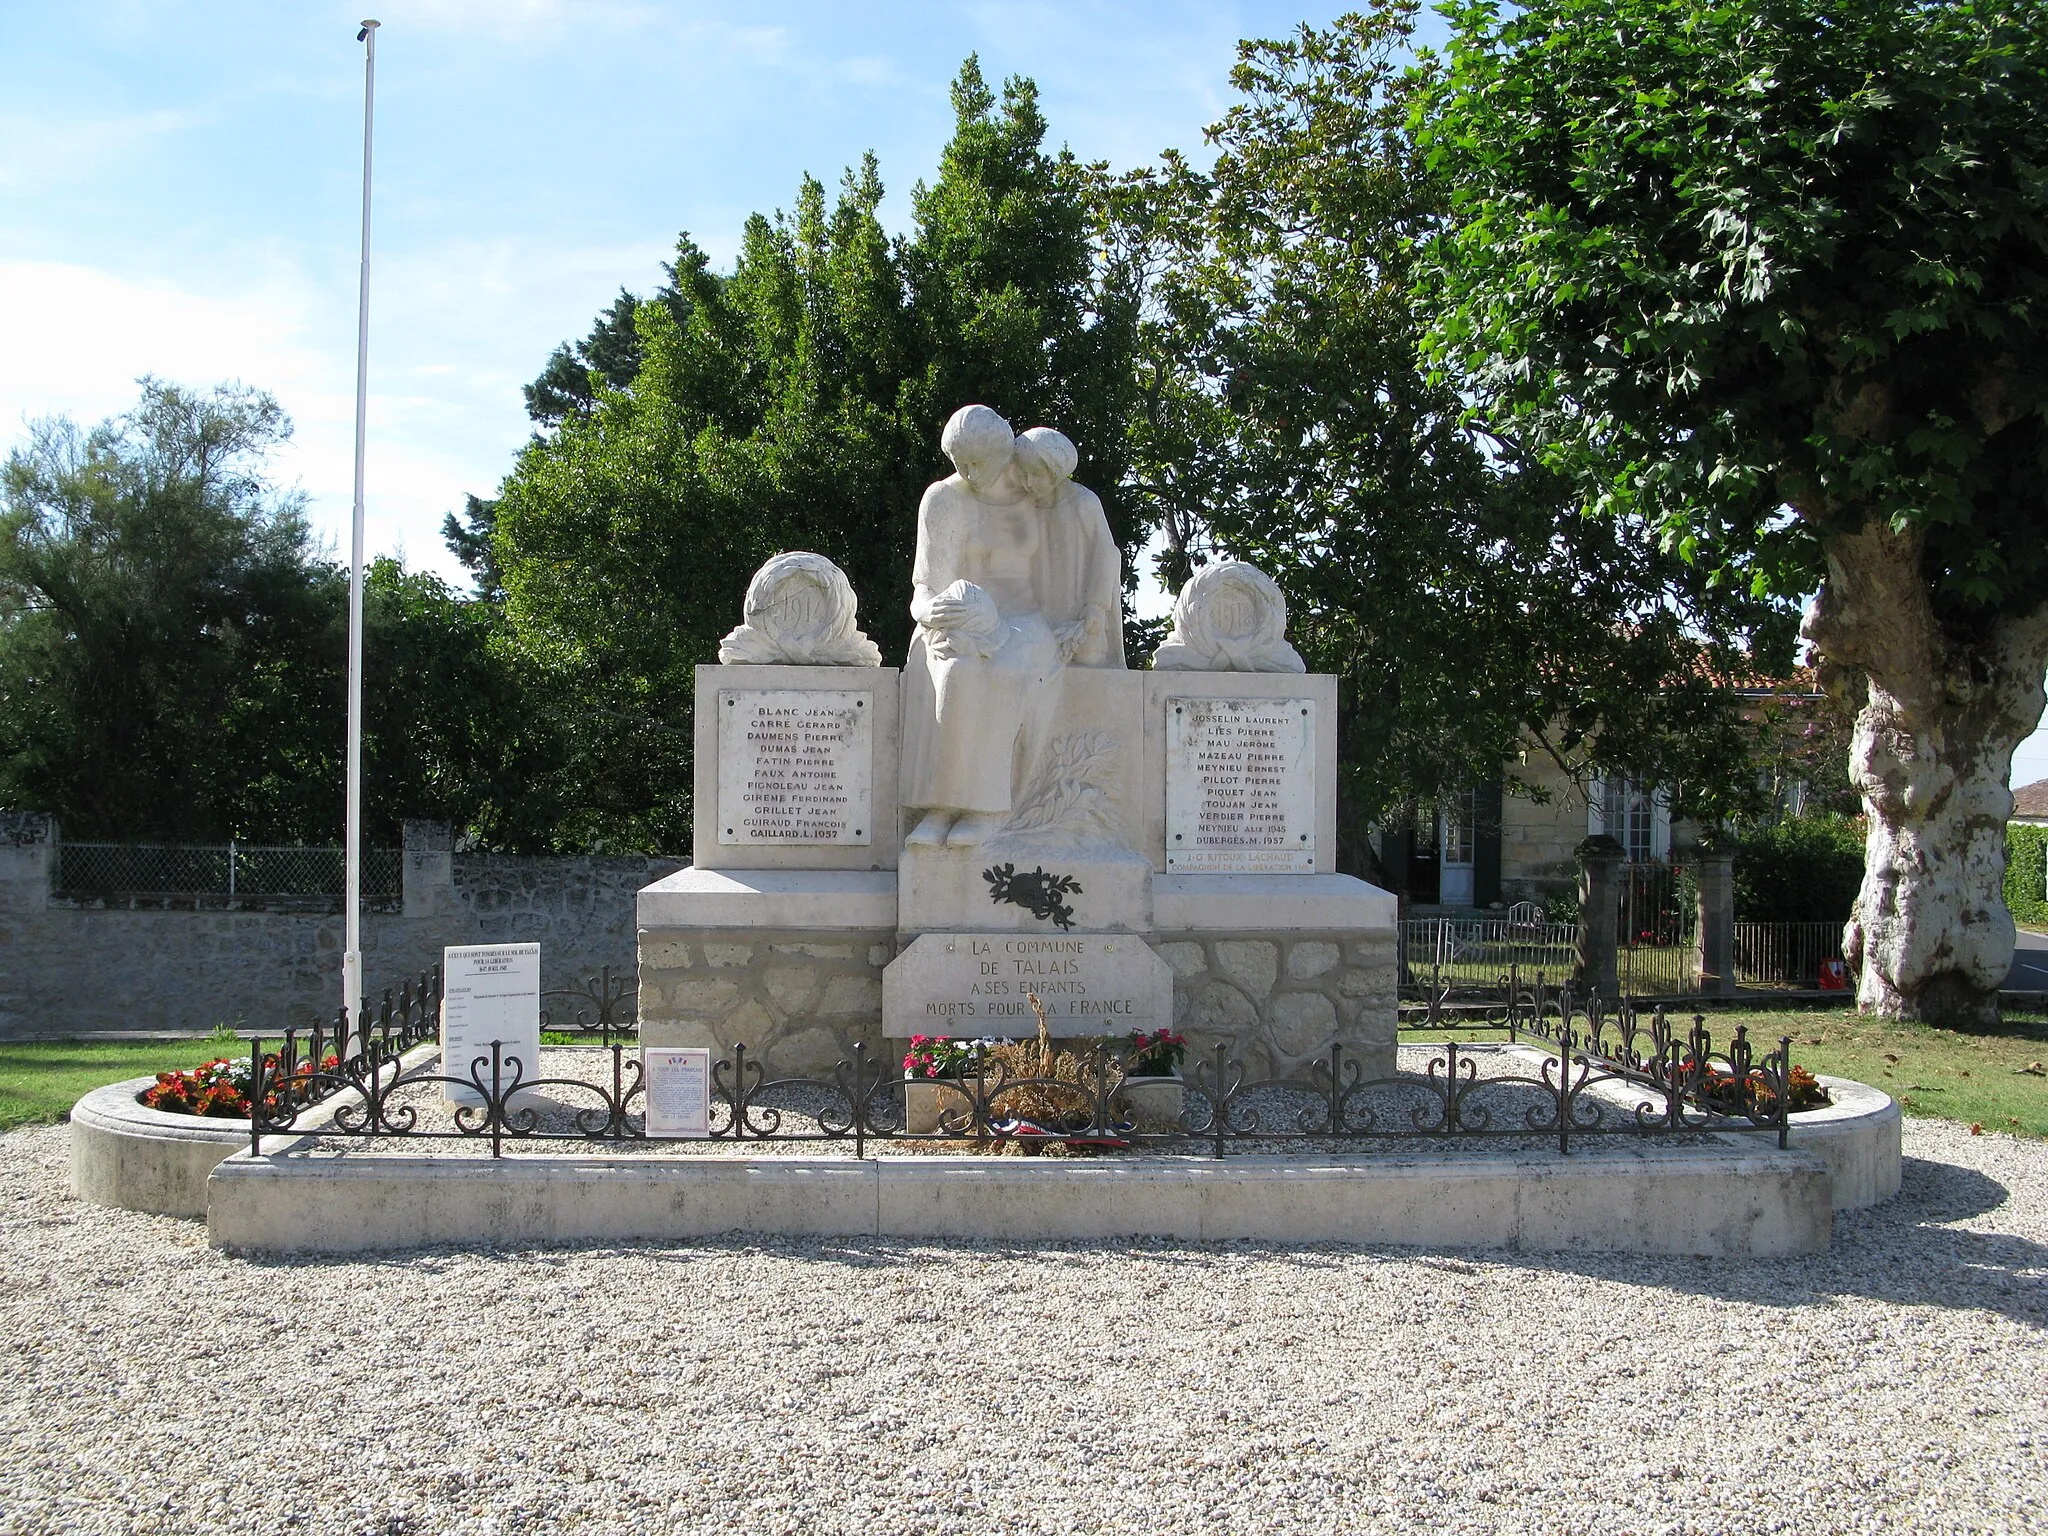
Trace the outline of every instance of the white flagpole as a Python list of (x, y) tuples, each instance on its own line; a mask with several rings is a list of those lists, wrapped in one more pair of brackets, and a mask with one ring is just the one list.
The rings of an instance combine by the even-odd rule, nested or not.
[(363, 987), (361, 940), (361, 768), (364, 581), (364, 521), (372, 154), (374, 99), (374, 50), (379, 21), (365, 19), (357, 39), (365, 44), (365, 90), (353, 501), (349, 603), (346, 750), (345, 871), (345, 939), (343, 961), (343, 1002), (352, 1039), (360, 1044)]

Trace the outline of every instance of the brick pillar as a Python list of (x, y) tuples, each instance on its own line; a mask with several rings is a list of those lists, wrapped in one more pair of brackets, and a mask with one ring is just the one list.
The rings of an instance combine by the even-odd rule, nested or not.
[(1702, 851), (1699, 858), (1696, 936), (1701, 996), (1733, 997), (1738, 990), (1734, 946), (1734, 900), (1732, 856), (1728, 851)]
[(1620, 897), (1619, 872), (1625, 853), (1615, 838), (1603, 834), (1588, 837), (1574, 849), (1579, 868), (1580, 914), (1577, 941), (1577, 985), (1584, 993), (1596, 993), (1609, 1003), (1618, 997), (1618, 934)]

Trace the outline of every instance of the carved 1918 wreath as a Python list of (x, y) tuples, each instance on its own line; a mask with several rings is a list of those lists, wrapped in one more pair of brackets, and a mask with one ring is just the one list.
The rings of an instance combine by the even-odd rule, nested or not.
[(990, 884), (992, 904), (1010, 903), (1024, 907), (1040, 920), (1049, 919), (1065, 931), (1073, 928), (1073, 907), (1060, 899), (1064, 895), (1082, 894), (1082, 886), (1074, 876), (1050, 874), (1041, 867), (1021, 875), (1016, 873), (1014, 864), (1005, 863), (983, 871), (983, 878)]

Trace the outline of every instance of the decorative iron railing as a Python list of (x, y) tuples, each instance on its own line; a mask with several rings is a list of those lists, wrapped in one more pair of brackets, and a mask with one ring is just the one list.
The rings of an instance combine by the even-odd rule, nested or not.
[[(1102, 1044), (1043, 1058), (1039, 1071), (1019, 1071), (993, 1052), (953, 1079), (906, 1079), (895, 1063), (858, 1044), (828, 1077), (772, 1077), (742, 1044), (712, 1065), (709, 1141), (740, 1149), (752, 1142), (836, 1143), (865, 1158), (873, 1145), (964, 1144), (980, 1149), (1200, 1150), (1221, 1159), (1233, 1152), (1340, 1149), (1388, 1139), (1507, 1137), (1554, 1141), (1563, 1154), (1580, 1138), (1752, 1130), (1788, 1137), (1790, 1039), (1759, 1055), (1740, 1026), (1723, 1047), (1696, 1015), (1689, 1029), (1675, 1030), (1660, 1008), (1645, 1022), (1631, 1007), (1578, 1006), (1567, 988), (1551, 995), (1540, 984), (1508, 991), (1501, 1005), (1512, 1039), (1542, 1043), (1517, 1050), (1443, 1042), (1411, 1057), (1409, 1071), (1369, 1078), (1357, 1054), (1340, 1045), (1294, 1074), (1253, 1079), (1225, 1043), (1194, 1059), (1177, 1083), (1180, 1105), (1163, 1122), (1141, 1125), (1131, 1096), (1160, 1080), (1133, 1076), (1134, 1056)], [(362, 1035), (358, 1051), (306, 1073), (308, 1094), (274, 1091), (297, 1058), (252, 1047), (252, 1152), (274, 1136), (432, 1139), (487, 1144), (494, 1158), (527, 1143), (572, 1142), (595, 1146), (646, 1140), (642, 1064), (613, 1042), (602, 1078), (551, 1075), (496, 1043), (455, 1070), (398, 1071), (405, 1031)], [(346, 1092), (355, 1096), (314, 1125), (300, 1124), (305, 1104)], [(437, 1122), (434, 1102), (448, 1089), (459, 1102)]]

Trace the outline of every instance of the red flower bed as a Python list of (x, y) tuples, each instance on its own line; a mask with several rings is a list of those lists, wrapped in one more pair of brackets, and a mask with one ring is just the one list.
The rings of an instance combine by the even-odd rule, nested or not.
[[(155, 1085), (139, 1096), (144, 1106), (167, 1112), (215, 1118), (248, 1119), (250, 1112), (249, 1089), (253, 1070), (246, 1059), (217, 1058), (191, 1070), (158, 1073)], [(273, 1088), (266, 1096), (266, 1105), (274, 1108), (282, 1097), (301, 1095), (316, 1071), (310, 1062), (300, 1065), (284, 1083), (272, 1078)], [(320, 1064), (319, 1071), (330, 1072), (340, 1068), (340, 1056), (330, 1053)], [(266, 1067), (274, 1072), (277, 1065), (275, 1057), (267, 1059)]]

